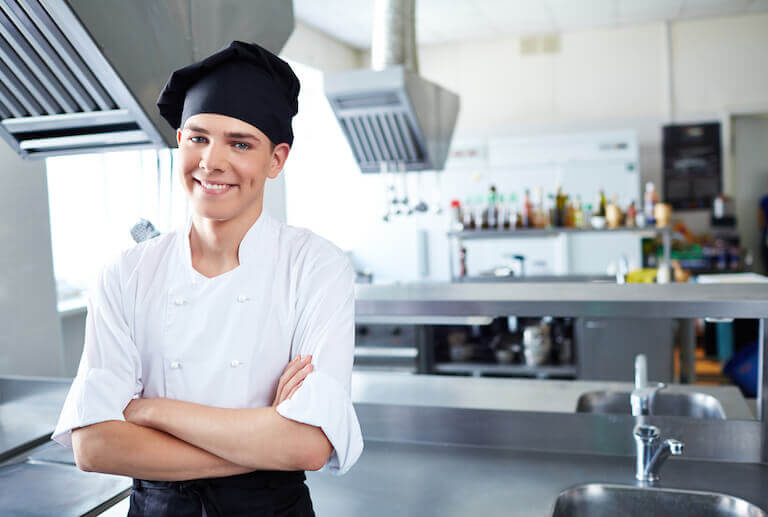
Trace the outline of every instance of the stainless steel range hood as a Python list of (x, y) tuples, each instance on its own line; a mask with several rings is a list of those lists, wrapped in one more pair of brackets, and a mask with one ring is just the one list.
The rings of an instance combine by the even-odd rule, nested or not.
[(439, 170), (444, 167), (459, 109), (459, 96), (419, 76), (415, 32), (415, 0), (377, 0), (375, 7), (371, 70), (355, 70), (325, 75), (325, 93), (363, 173), (380, 172), (383, 167), (410, 170)]
[(49, 0), (0, 0), (0, 136), (24, 158), (39, 158), (56, 155), (152, 146), (176, 146), (175, 133), (159, 115), (155, 102), (171, 71), (206, 56), (236, 39), (256, 42), (278, 54), (294, 29), (292, 2), (267, 0)]

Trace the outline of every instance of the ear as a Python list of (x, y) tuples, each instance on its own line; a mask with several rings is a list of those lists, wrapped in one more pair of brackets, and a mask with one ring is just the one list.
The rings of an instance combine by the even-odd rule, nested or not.
[(286, 143), (281, 143), (276, 146), (272, 152), (272, 155), (270, 169), (268, 176), (271, 180), (277, 177), (283, 168), (290, 151), (290, 146)]
[(176, 132), (177, 140), (177, 145), (180, 147), (182, 131), (181, 129), (177, 129), (177, 134)]

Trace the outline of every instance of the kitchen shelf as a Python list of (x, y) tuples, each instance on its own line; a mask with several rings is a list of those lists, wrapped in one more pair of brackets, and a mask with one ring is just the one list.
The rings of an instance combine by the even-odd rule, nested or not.
[(653, 236), (670, 232), (670, 227), (646, 227), (642, 228), (634, 227), (623, 227), (612, 229), (593, 229), (589, 228), (585, 229), (564, 227), (562, 228), (530, 229), (526, 228), (511, 230), (496, 230), (492, 229), (484, 230), (473, 230), (451, 231), (447, 233), (448, 236), (464, 240), (481, 240), (498, 239), (521, 238), (535, 238), (557, 236), (563, 234), (618, 234), (622, 233), (645, 234), (649, 236)]
[[(454, 239), (460, 249), (462, 241), (471, 240), (489, 240), (510, 239), (541, 238), (587, 234), (602, 235), (632, 234), (651, 237), (661, 234), (663, 243), (663, 256), (667, 264), (670, 260), (671, 250), (671, 227), (623, 227), (611, 229), (575, 228), (564, 227), (560, 228), (531, 229), (527, 228), (508, 230), (489, 229), (453, 231), (447, 232), (448, 239)], [(456, 281), (460, 278), (455, 274), (454, 265), (454, 254), (457, 248), (449, 245), (449, 273), (452, 281)]]
[(445, 362), (434, 364), (434, 371), (438, 373), (469, 374), (476, 376), (486, 375), (518, 377), (553, 378), (576, 378), (576, 365), (542, 365), (538, 366), (513, 364), (484, 363), (466, 362)]

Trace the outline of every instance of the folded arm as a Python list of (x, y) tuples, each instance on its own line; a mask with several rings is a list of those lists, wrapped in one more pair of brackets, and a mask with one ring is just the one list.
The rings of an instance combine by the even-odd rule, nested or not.
[(295, 392), (312, 369), (311, 355), (291, 361), (279, 382), (276, 395), (272, 406), (263, 408), (233, 409), (219, 408), (165, 398), (133, 400), (125, 411), (126, 421), (167, 433), (179, 439), (235, 464), (262, 470), (319, 470), (327, 461), (332, 451), (332, 446), (321, 428), (294, 421), (281, 416), (276, 410), (277, 406)]
[(253, 468), (233, 463), (160, 431), (128, 422), (111, 420), (72, 430), (72, 445), (74, 450), (76, 463), (81, 470), (121, 475), (142, 479), (162, 481), (173, 481), (212, 477), (221, 477), (251, 472)]
[(206, 406), (170, 399), (158, 398), (131, 402), (141, 406), (131, 418), (144, 426), (168, 433), (184, 441), (230, 462), (261, 470), (320, 470), (332, 452), (331, 445), (320, 428), (283, 418), (273, 407), (246, 409), (229, 409)]

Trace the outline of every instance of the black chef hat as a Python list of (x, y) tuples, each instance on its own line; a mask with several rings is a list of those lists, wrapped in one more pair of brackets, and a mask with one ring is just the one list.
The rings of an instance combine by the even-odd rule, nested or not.
[(298, 110), (299, 81), (288, 63), (257, 44), (233, 41), (230, 45), (202, 60), (182, 68), (172, 73), (157, 102), (160, 113), (174, 129), (181, 128), (189, 116), (201, 113), (213, 113), (234, 117), (257, 127), (275, 144), (286, 142), (292, 146), (293, 138), (291, 120)]

